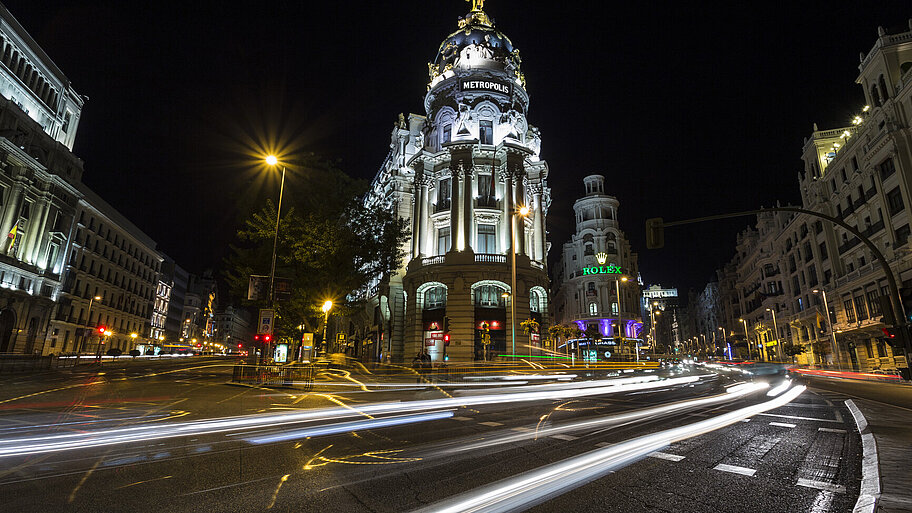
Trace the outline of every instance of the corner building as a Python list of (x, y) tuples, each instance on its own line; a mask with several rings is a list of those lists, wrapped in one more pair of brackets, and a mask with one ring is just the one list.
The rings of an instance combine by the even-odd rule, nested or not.
[[(411, 221), (411, 239), (405, 249), (404, 267), (397, 273), (367, 290), (369, 308), (374, 310), (374, 325), (365, 328), (363, 358), (382, 357), (400, 361), (426, 350), (434, 361), (471, 361), (485, 358), (481, 326), (487, 322), (492, 340), (487, 359), (511, 353), (510, 299), (515, 296), (516, 352), (520, 354), (540, 353), (538, 334), (525, 334), (519, 324), (526, 319), (536, 319), (543, 330), (547, 325), (548, 294), (546, 220), (551, 194), (547, 186), (548, 166), (540, 157), (540, 132), (526, 121), (529, 103), (519, 52), (482, 9), (475, 9), (459, 21), (459, 29), (444, 39), (433, 62), (428, 63), (429, 82), (424, 104), (426, 115), (401, 115), (392, 132), (390, 152), (375, 178), (365, 203), (396, 209), (400, 216)], [(516, 292), (511, 287), (511, 257), (514, 246), (516, 255)], [(445, 318), (449, 318), (449, 346), (443, 340)], [(525, 217), (516, 214), (520, 206), (528, 206), (532, 211)]]
[[(573, 206), (577, 230), (563, 246), (563, 252), (555, 273), (554, 289), (555, 299), (555, 319), (562, 324), (574, 323), (584, 333), (590, 326), (597, 329), (602, 340), (587, 340), (578, 342), (586, 352), (584, 356), (589, 360), (605, 359), (606, 352), (616, 358), (632, 354), (632, 350), (619, 342), (621, 337), (639, 343), (642, 339), (643, 324), (640, 318), (640, 288), (637, 258), (618, 223), (619, 200), (605, 192), (605, 176), (591, 175), (584, 178), (585, 196), (576, 200)], [(566, 348), (559, 346), (558, 351), (563, 352)]]

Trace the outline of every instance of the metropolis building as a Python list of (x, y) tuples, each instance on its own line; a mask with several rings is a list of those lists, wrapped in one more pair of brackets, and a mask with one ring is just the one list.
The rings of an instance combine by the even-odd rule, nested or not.
[(597, 330), (599, 335), (579, 343), (586, 359), (603, 359), (629, 351), (629, 346), (619, 343), (619, 337), (641, 341), (643, 326), (640, 316), (640, 287), (637, 257), (619, 226), (618, 219), (619, 200), (605, 192), (605, 176), (591, 175), (584, 178), (585, 195), (574, 203), (576, 230), (569, 242), (565, 243), (555, 274), (554, 289), (554, 319), (561, 324), (574, 324), (583, 332)]
[[(369, 306), (363, 333), (353, 333), (365, 343), (357, 353), (364, 359), (380, 357), (401, 361), (426, 350), (434, 361), (467, 361), (496, 357), (513, 351), (510, 303), (515, 297), (515, 351), (521, 355), (541, 352), (539, 333), (525, 333), (519, 324), (529, 318), (538, 322), (542, 331), (548, 324), (548, 294), (546, 218), (549, 205), (548, 166), (540, 157), (541, 138), (538, 130), (527, 122), (529, 103), (519, 52), (478, 5), (459, 21), (459, 29), (445, 38), (432, 62), (428, 63), (429, 81), (424, 101), (425, 115), (401, 115), (392, 132), (390, 151), (374, 180), (365, 204), (394, 209), (411, 223), (411, 237), (405, 249), (404, 265), (395, 275), (376, 281), (366, 293)], [(512, 290), (511, 263), (515, 248), (516, 288)], [(531, 210), (524, 217), (517, 212), (523, 205)]]

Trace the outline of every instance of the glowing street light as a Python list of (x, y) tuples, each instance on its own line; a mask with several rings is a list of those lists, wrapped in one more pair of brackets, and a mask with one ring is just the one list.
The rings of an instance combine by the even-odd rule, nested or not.
[(825, 311), (826, 309), (827, 322), (829, 326), (830, 335), (833, 352), (833, 356), (839, 370), (841, 370), (841, 363), (839, 359), (838, 348), (836, 341), (835, 332), (831, 321), (826, 294), (824, 289), (814, 289), (813, 293), (817, 294), (818, 293), (822, 295)]
[(329, 313), (333, 306), (332, 300), (326, 300), (321, 308), (324, 314), (324, 320), (323, 339), (324, 351), (329, 352), (329, 345), (327, 339), (328, 323), (328, 319)]
[(773, 322), (775, 331), (777, 351), (780, 362), (783, 358), (781, 343), (779, 337), (778, 324), (777, 326), (776, 312), (774, 309), (766, 308), (766, 310), (772, 313)]
[(749, 359), (752, 360), (752, 356), (750, 339), (748, 333), (747, 323), (743, 318), (739, 318), (739, 322), (741, 322), (743, 326), (747, 345), (749, 354)]

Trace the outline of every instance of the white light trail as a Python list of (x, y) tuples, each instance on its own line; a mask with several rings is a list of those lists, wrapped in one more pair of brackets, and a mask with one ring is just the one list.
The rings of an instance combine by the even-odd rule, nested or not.
[(387, 417), (358, 421), (337, 423), (328, 425), (315, 426), (303, 429), (273, 434), (243, 438), (246, 441), (256, 444), (272, 443), (281, 441), (311, 437), (322, 436), (366, 429), (373, 429), (448, 418), (455, 414), (452, 410), (421, 414)]
[(193, 435), (195, 436), (324, 420), (331, 420), (358, 415), (381, 415), (447, 409), (467, 406), (549, 400), (559, 400), (659, 388), (692, 383), (699, 380), (698, 375), (662, 380), (652, 377), (617, 379), (598, 382), (601, 386), (582, 387), (567, 389), (550, 387), (570, 385), (566, 384), (541, 385), (546, 390), (413, 401), (359, 405), (355, 408), (333, 408), (232, 417), (176, 423), (161, 424), (16, 438), (0, 439), (0, 458), (99, 447)]
[(695, 423), (643, 436), (605, 448), (592, 451), (509, 478), (496, 483), (463, 493), (417, 510), (414, 512), (459, 513), (467, 512), (480, 513), (498, 513), (523, 510), (598, 478), (612, 470), (639, 459), (676, 441), (697, 436), (738, 422), (752, 416), (781, 406), (795, 399), (805, 390), (805, 386), (797, 386), (777, 398)]

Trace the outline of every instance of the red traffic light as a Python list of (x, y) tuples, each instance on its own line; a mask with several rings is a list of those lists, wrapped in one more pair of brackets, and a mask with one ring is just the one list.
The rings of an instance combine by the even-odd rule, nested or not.
[(891, 338), (891, 339), (896, 337), (896, 335), (893, 329), (884, 327), (882, 330), (884, 334), (887, 338)]
[(98, 326), (97, 331), (102, 334), (106, 331), (106, 327), (104, 326)]
[(263, 340), (266, 342), (270, 342), (271, 340), (271, 335), (270, 335), (267, 334), (263, 336)]
[(237, 347), (240, 348), (242, 347), (242, 344), (239, 343)]

